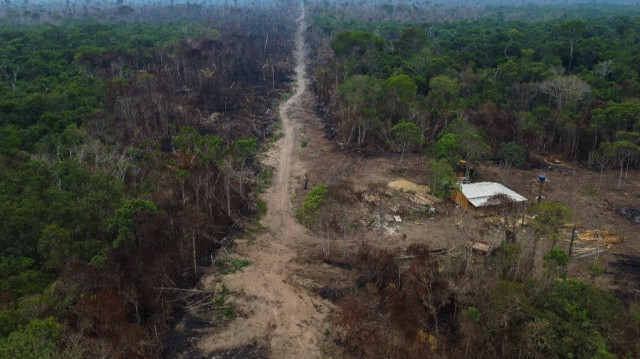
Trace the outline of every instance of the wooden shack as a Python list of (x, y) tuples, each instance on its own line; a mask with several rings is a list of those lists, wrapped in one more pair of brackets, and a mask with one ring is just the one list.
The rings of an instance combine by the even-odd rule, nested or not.
[(460, 184), (460, 190), (455, 190), (450, 197), (453, 202), (466, 209), (477, 209), (481, 207), (486, 207), (492, 205), (491, 198), (498, 195), (503, 195), (515, 202), (524, 202), (528, 199), (499, 183), (489, 182), (479, 182), (477, 183)]

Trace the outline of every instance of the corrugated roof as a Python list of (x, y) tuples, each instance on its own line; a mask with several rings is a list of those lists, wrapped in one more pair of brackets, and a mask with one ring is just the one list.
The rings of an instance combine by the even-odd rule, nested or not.
[(514, 201), (519, 202), (527, 201), (527, 199), (510, 189), (498, 183), (490, 182), (477, 182), (479, 183), (461, 184), (461, 191), (464, 195), (474, 207), (479, 207), (486, 206), (489, 199), (493, 196), (503, 194), (507, 196)]

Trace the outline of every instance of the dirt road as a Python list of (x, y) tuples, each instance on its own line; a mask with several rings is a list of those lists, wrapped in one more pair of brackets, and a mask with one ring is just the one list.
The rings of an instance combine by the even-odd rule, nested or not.
[(222, 332), (206, 334), (197, 343), (198, 349), (205, 354), (249, 345), (267, 349), (270, 358), (312, 358), (321, 357), (320, 347), (326, 314), (330, 312), (330, 305), (312, 293), (309, 282), (297, 275), (301, 269), (301, 264), (295, 262), (296, 249), (302, 242), (310, 240), (305, 230), (292, 217), (291, 192), (293, 180), (303, 172), (295, 150), (299, 141), (298, 135), (301, 110), (307, 90), (308, 81), (305, 71), (307, 55), (302, 31), (307, 27), (304, 6), (298, 21), (298, 30), (296, 34), (296, 85), (294, 95), (280, 107), (283, 136), (265, 161), (276, 168), (273, 184), (267, 195), (268, 211), (263, 223), (267, 230), (252, 243), (238, 241), (234, 250), (238, 256), (248, 259), (252, 264), (240, 271), (222, 277), (208, 276), (203, 279), (204, 288), (214, 288), (221, 280), (231, 293), (228, 302), (233, 304), (237, 316)]

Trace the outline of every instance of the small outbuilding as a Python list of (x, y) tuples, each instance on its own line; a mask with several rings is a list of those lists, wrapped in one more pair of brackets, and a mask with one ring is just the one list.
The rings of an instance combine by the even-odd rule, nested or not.
[(457, 190), (452, 193), (451, 198), (453, 202), (466, 209), (475, 209), (489, 206), (493, 204), (490, 199), (495, 196), (502, 195), (515, 202), (524, 202), (528, 199), (499, 183), (491, 182), (479, 182), (477, 183), (460, 183), (460, 190)]

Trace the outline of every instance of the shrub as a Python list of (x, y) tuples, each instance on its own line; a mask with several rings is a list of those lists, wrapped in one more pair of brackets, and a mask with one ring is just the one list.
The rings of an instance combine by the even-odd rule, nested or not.
[(295, 213), (295, 218), (303, 225), (308, 227), (314, 223), (318, 217), (321, 208), (329, 191), (328, 185), (324, 184), (321, 184), (316, 186), (312, 189), (304, 200), (303, 207), (296, 210)]

